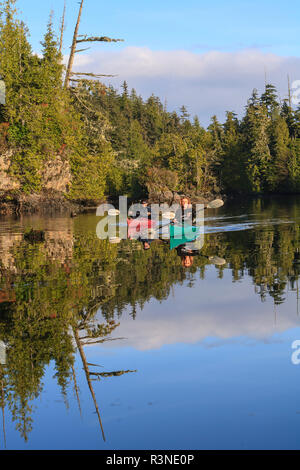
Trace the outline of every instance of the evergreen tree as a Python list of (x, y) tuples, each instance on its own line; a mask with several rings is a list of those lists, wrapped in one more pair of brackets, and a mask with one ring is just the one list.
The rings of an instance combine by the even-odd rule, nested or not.
[(180, 119), (182, 123), (183, 123), (188, 120), (189, 116), (190, 116), (188, 112), (186, 107), (183, 105), (182, 107), (181, 105), (180, 112)]
[(244, 155), (242, 149), (239, 131), (239, 123), (235, 113), (231, 112), (226, 112), (226, 120), (223, 127), (224, 128), (223, 149), (223, 158), (221, 168), (221, 180), (223, 188), (227, 191), (232, 192), (239, 192), (247, 187), (245, 169), (245, 163), (243, 160)]
[(289, 104), (287, 100), (284, 100), (282, 104), (280, 113), (281, 115), (285, 120), (288, 126), (290, 137), (295, 137), (295, 118), (293, 110)]
[(269, 120), (266, 108), (264, 105), (259, 104), (256, 91), (254, 90), (252, 97), (248, 102), (246, 113), (241, 126), (244, 149), (247, 155), (246, 170), (251, 191), (256, 192), (262, 192), (266, 187), (266, 180), (268, 167), (271, 157), (269, 146), (269, 138), (268, 134)]
[(290, 145), (291, 150), (290, 152), (290, 156), (288, 164), (289, 178), (289, 186), (292, 192), (299, 192), (300, 190), (300, 139), (296, 138), (291, 140)]
[(265, 105), (269, 117), (272, 117), (274, 112), (278, 109), (279, 105), (278, 100), (276, 87), (271, 84), (266, 84), (265, 87), (265, 92), (261, 95), (261, 99), (260, 100), (263, 105)]
[(286, 190), (288, 186), (288, 179), (289, 171), (288, 167), (290, 154), (290, 143), (289, 130), (286, 121), (280, 116), (272, 123), (270, 147), (272, 156), (272, 160), (269, 165), (268, 170), (268, 182), (270, 190)]

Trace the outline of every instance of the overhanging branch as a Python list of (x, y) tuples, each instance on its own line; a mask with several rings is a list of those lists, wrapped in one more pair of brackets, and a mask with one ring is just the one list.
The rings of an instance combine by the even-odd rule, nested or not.
[(82, 39), (78, 39), (77, 38), (76, 43), (91, 42), (122, 42), (125, 40), (121, 39), (117, 39), (111, 38), (105, 36), (99, 37), (89, 37), (86, 35), (81, 35)]
[(75, 53), (77, 53), (85, 51), (91, 49), (90, 47), (86, 48), (77, 50), (75, 50)]
[(104, 74), (100, 74), (88, 73), (72, 72), (71, 75), (82, 76), (92, 77), (96, 78), (105, 77), (115, 77), (118, 75)]

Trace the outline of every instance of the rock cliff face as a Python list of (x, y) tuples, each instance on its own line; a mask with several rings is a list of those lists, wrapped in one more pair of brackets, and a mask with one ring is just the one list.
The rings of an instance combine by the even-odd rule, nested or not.
[(17, 179), (12, 176), (9, 173), (9, 171), (11, 164), (12, 151), (8, 151), (6, 152), (0, 156), (0, 190), (1, 192), (12, 191), (20, 188), (20, 184)]
[(1, 254), (0, 267), (3, 269), (8, 270), (11, 272), (16, 273), (17, 271), (14, 254), (13, 253), (13, 249), (16, 249), (21, 243), (23, 238), (22, 234), (6, 233), (0, 233), (0, 256)]
[[(40, 172), (42, 180), (42, 190), (53, 191), (64, 194), (68, 192), (70, 187), (72, 178), (70, 166), (68, 161), (64, 160), (59, 156), (46, 162)], [(20, 188), (20, 184), (18, 180), (9, 173), (11, 165), (12, 151), (8, 151), (0, 156), (0, 192), (14, 191)]]
[(68, 161), (62, 160), (60, 156), (57, 156), (55, 159), (47, 161), (42, 171), (42, 183), (43, 189), (48, 190), (52, 190), (63, 193), (67, 193), (69, 190), (72, 178), (70, 166)]
[[(44, 240), (40, 242), (33, 242), (39, 245), (41, 250), (46, 256), (48, 260), (57, 261), (63, 265), (72, 259), (74, 243), (74, 220), (69, 217), (54, 219), (49, 218), (44, 221)], [(23, 232), (21, 233), (0, 233), (0, 270), (14, 274), (20, 273), (20, 267), (17, 262), (16, 255), (21, 245), (28, 242)], [(36, 231), (40, 226), (40, 218), (37, 216), (27, 216), (23, 221), (22, 229), (29, 225)], [(0, 302), (11, 298), (10, 293), (10, 285), (5, 292), (0, 290)]]
[(69, 162), (65, 160), (59, 155), (45, 163), (40, 171), (40, 175), (42, 184), (41, 192), (32, 194), (25, 194), (21, 191), (21, 184), (14, 175), (10, 174), (13, 152), (8, 150), (0, 155), (0, 214), (46, 212), (52, 211), (67, 212), (71, 213), (80, 211), (78, 205), (68, 201), (65, 197), (69, 191), (72, 181), (72, 176)]

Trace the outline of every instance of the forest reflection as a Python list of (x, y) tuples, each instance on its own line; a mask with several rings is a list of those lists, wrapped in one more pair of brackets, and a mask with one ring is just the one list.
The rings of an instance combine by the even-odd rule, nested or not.
[[(252, 280), (254, 292), (262, 302), (271, 297), (275, 306), (285, 302), (288, 289), (296, 291), (298, 299), (298, 280), (300, 271), (299, 226), (297, 222), (258, 225), (250, 230), (207, 234), (201, 256), (195, 257), (193, 264), (188, 269), (183, 267), (176, 250), (170, 251), (166, 243), (153, 242), (150, 250), (144, 251), (138, 241), (123, 241), (118, 245), (98, 240), (95, 233), (96, 218), (92, 216), (82, 216), (75, 220), (67, 218), (41, 220), (37, 218), (26, 219), (20, 230), (14, 230), (14, 220), (6, 221), (6, 228), (0, 232), (0, 402), (5, 427), (5, 409), (9, 411), (18, 431), (26, 442), (33, 427), (32, 401), (40, 395), (43, 389), (43, 377), (50, 362), (55, 363), (55, 377), (65, 402), (68, 407), (67, 391), (70, 386), (74, 388), (80, 408), (80, 399), (76, 380), (75, 353), (79, 353), (104, 440), (105, 434), (93, 386), (94, 381), (112, 376), (116, 377), (137, 372), (133, 370), (119, 370), (99, 372), (96, 366), (88, 363), (84, 349), (87, 344), (97, 344), (118, 339), (112, 333), (117, 333), (124, 311), (129, 309), (133, 320), (146, 303), (153, 299), (163, 301), (169, 297), (173, 285), (184, 285), (193, 288), (195, 278), (205, 279), (210, 257), (216, 255), (225, 258), (227, 263), (223, 266), (215, 266), (218, 278), (222, 279), (225, 270), (231, 272), (232, 282), (238, 282), (248, 275)], [(262, 208), (256, 200), (252, 208), (267, 221), (282, 215), (276, 203)], [(36, 228), (42, 227), (46, 236), (40, 241), (30, 241), (26, 235), (28, 226)], [(288, 216), (297, 219), (300, 206), (296, 204), (289, 207)]]

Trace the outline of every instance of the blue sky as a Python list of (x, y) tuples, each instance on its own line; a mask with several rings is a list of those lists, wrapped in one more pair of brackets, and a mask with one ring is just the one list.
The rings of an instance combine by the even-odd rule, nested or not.
[[(85, 9), (83, 13), (81, 32), (110, 35), (125, 38), (124, 46), (146, 46), (152, 49), (161, 50), (183, 49), (192, 51), (213, 49), (231, 51), (243, 48), (258, 47), (264, 50), (284, 55), (299, 55), (300, 2), (293, 0), (288, 2), (267, 0), (235, 0), (207, 2), (196, 0), (179, 1), (173, 0), (142, 2), (135, 0), (115, 0), (111, 2), (92, 0), (85, 0)], [(51, 9), (55, 11), (56, 21), (61, 16), (64, 0), (45, 0), (38, 2), (34, 0), (19, 0), (18, 4), (23, 16), (31, 31), (33, 46), (37, 48)], [(78, 0), (67, 0), (67, 27), (66, 38), (70, 43), (73, 26), (78, 9)]]
[[(145, 97), (153, 93), (166, 100), (171, 108), (179, 108), (184, 102), (193, 115), (197, 113), (206, 125), (211, 114), (222, 115), (224, 108), (232, 108), (240, 113), (253, 88), (262, 88), (264, 83), (264, 69), (266, 69), (268, 79), (276, 84), (282, 97), (285, 93), (287, 72), (295, 80), (300, 78), (299, 48), (300, 5), (298, 1), (245, 0), (241, 1), (233, 0), (208, 2), (171, 0), (143, 2), (135, 0), (116, 0), (112, 2), (103, 2), (95, 0), (86, 0), (80, 31), (93, 35), (106, 35), (124, 39), (125, 43), (111, 44), (98, 44), (78, 59), (78, 70), (83, 70), (88, 63), (90, 70), (106, 73), (118, 73), (118, 78), (113, 81), (117, 88), (124, 79)], [(56, 26), (58, 25), (63, 8), (64, 0), (19, 0), (18, 5), (24, 20), (30, 29), (32, 46), (37, 52), (40, 48), (39, 40), (44, 33), (50, 10), (54, 9)], [(67, 0), (67, 26), (64, 53), (68, 53), (79, 5), (77, 0)], [(142, 57), (144, 65), (152, 66), (155, 76), (140, 72), (138, 64)], [(175, 51), (185, 51), (177, 63), (174, 58)], [(187, 67), (189, 71), (183, 80), (183, 73)], [(249, 51), (249, 62), (244, 55)], [(164, 67), (165, 73), (159, 72)]]

